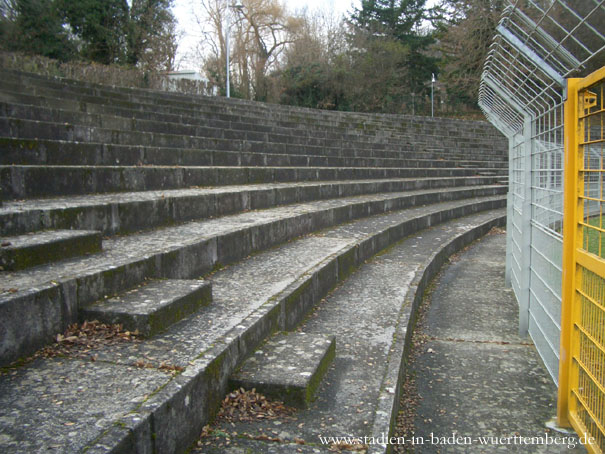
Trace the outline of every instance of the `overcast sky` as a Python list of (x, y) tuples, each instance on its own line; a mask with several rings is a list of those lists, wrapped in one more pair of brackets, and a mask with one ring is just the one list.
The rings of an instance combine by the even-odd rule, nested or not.
[[(194, 7), (199, 3), (195, 0), (175, 0), (174, 5), (174, 13), (179, 22), (179, 27), (182, 37), (179, 42), (179, 46), (177, 59), (178, 69), (199, 69), (200, 63), (187, 56), (193, 53), (196, 45), (201, 39), (195, 19), (194, 12)], [(283, 0), (283, 4), (292, 12), (306, 7), (310, 10), (320, 9), (331, 10), (340, 15), (352, 10), (353, 4), (358, 6), (361, 2), (360, 0)]]

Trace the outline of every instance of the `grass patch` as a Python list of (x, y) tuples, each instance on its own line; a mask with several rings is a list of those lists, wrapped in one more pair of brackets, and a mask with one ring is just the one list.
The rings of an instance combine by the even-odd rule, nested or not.
[[(605, 233), (599, 231), (586, 226), (583, 227), (583, 248), (587, 251), (600, 257), (605, 259)], [(589, 218), (587, 222), (589, 225), (602, 228), (605, 226), (605, 216), (602, 215)]]

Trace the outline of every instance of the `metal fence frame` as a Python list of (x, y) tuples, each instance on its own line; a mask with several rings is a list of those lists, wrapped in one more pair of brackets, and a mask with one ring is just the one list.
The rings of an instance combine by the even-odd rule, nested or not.
[(565, 215), (563, 250), (563, 291), (560, 374), (557, 411), (558, 422), (563, 425), (572, 425), (588, 444), (587, 449), (592, 453), (605, 453), (605, 240), (605, 66), (585, 78), (568, 78), (568, 95), (565, 105)]
[(486, 60), (479, 90), (479, 105), (485, 115), (509, 140), (509, 176), (506, 279), (513, 289), (519, 304), (519, 332), (532, 338), (554, 382), (558, 384), (561, 322), (562, 230), (563, 216), (563, 109), (566, 93), (566, 78), (586, 72), (598, 61), (605, 65), (605, 0), (535, 0), (511, 1), (504, 10)]

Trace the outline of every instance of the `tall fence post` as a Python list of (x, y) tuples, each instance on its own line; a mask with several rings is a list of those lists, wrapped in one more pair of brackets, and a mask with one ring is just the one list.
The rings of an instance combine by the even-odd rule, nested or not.
[(530, 292), (531, 278), (531, 249), (532, 245), (531, 240), (532, 198), (532, 159), (534, 128), (534, 123), (530, 115), (525, 116), (523, 131), (524, 140), (523, 171), (523, 193), (522, 216), (521, 223), (522, 239), (521, 250), (523, 251), (521, 265), (521, 271), (520, 294), (517, 295), (519, 306), (519, 334), (522, 338), (528, 335), (529, 327)]
[(513, 159), (513, 139), (509, 140), (508, 163), (509, 161), (508, 178), (507, 205), (507, 220), (506, 229), (508, 233), (506, 236), (506, 249), (505, 272), (505, 283), (508, 287), (512, 287), (511, 275), (512, 273), (513, 248), (512, 235), (511, 233), (514, 227), (513, 222), (514, 211), (513, 208), (513, 193), (511, 189), (514, 176), (513, 173), (511, 163)]

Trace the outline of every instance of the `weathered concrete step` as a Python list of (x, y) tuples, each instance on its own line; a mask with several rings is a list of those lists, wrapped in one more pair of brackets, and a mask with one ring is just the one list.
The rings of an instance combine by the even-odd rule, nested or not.
[(336, 341), (334, 336), (326, 334), (308, 334), (301, 332), (285, 334), (277, 334), (264, 344), (229, 378), (229, 386), (234, 389), (243, 388), (248, 390), (255, 389), (262, 394), (277, 399), (288, 405), (304, 409), (313, 400), (320, 383), (335, 355)]
[[(357, 229), (352, 225), (341, 228), (340, 238), (319, 235), (307, 237), (248, 259), (241, 264), (217, 272), (212, 278), (215, 302), (198, 315), (186, 319), (155, 338), (136, 344), (125, 344), (124, 348), (90, 351), (99, 359), (94, 362), (75, 359), (52, 359), (31, 364), (0, 377), (0, 415), (10, 414), (12, 418), (0, 418), (0, 426), (4, 435), (0, 440), (4, 453), (41, 451), (53, 446), (65, 453), (80, 452), (88, 446), (88, 452), (182, 452), (197, 437), (201, 428), (215, 411), (225, 392), (227, 379), (237, 364), (253, 351), (259, 342), (290, 316), (289, 323), (295, 323), (303, 313), (296, 307), (315, 303), (339, 280), (349, 275), (351, 268), (359, 265), (380, 249), (412, 232), (474, 210), (466, 211), (463, 206), (492, 210), (496, 205), (462, 204), (443, 204), (435, 209), (418, 208), (404, 213), (393, 213), (371, 220), (363, 220)], [(172, 377), (153, 369), (130, 367), (139, 360), (157, 365), (164, 361), (185, 367), (183, 372)], [(352, 237), (348, 233), (353, 229), (358, 233)], [(463, 221), (467, 230), (471, 223)]]
[[(127, 99), (136, 107), (149, 103), (155, 111), (160, 108), (189, 106), (193, 109), (203, 108), (208, 109), (218, 115), (228, 112), (235, 112), (253, 117), (273, 117), (273, 121), (279, 121), (289, 115), (295, 123), (309, 125), (313, 125), (317, 123), (328, 123), (331, 128), (337, 124), (344, 124), (351, 129), (358, 129), (360, 125), (368, 131), (375, 131), (390, 125), (396, 129), (400, 129), (402, 125), (408, 124), (418, 131), (422, 127), (422, 132), (430, 134), (436, 130), (433, 124), (426, 125), (428, 119), (401, 116), (375, 115), (322, 111), (277, 105), (266, 105), (262, 103), (248, 102), (232, 99), (226, 100), (214, 97), (194, 97), (170, 93), (152, 92), (134, 89), (126, 89), (89, 84), (82, 92), (82, 83), (64, 79), (59, 81), (42, 80), (38, 78), (33, 84), (20, 81), (21, 86), (30, 90), (34, 86), (43, 87), (52, 84), (60, 91), (58, 97), (72, 91), (79, 94), (92, 94), (108, 100), (113, 103), (118, 103)], [(468, 129), (469, 134), (474, 137), (481, 137), (485, 135), (496, 138), (503, 139), (484, 122), (468, 122), (449, 120), (443, 124), (448, 127), (449, 135), (463, 129)], [(33, 79), (26, 75), (20, 75), (16, 79)], [(6, 80), (11, 79), (8, 74)]]
[(37, 199), (6, 202), (0, 209), (0, 235), (14, 235), (48, 229), (71, 229), (98, 230), (107, 235), (127, 233), (194, 220), (226, 215), (249, 210), (265, 209), (281, 205), (341, 197), (347, 197), (365, 194), (388, 193), (412, 190), (480, 186), (495, 184), (495, 177), (453, 177), (444, 178), (341, 181), (330, 182), (233, 186), (204, 189), (189, 189), (78, 196), (63, 198)]
[(100, 252), (102, 248), (102, 237), (100, 231), (80, 230), (50, 230), (9, 237), (0, 237), (0, 269), (6, 271), (17, 271), (40, 265), (59, 261), (65, 259)]
[[(340, 168), (310, 167), (238, 167), (120, 166), (0, 166), (0, 187), (4, 200), (98, 193), (177, 189), (200, 187), (285, 182), (407, 178), (444, 177), (460, 177), (476, 175), (482, 169), (442, 168)], [(502, 169), (493, 173), (502, 175), (507, 174), (508, 170)]]
[[(230, 150), (234, 147), (247, 151), (272, 151), (298, 154), (344, 156), (354, 152), (356, 156), (371, 156), (376, 150), (387, 157), (401, 158), (401, 151), (417, 148), (424, 149), (422, 145), (411, 143), (396, 144), (390, 149), (380, 144), (373, 144), (369, 147), (345, 146), (341, 144), (325, 144), (321, 142), (314, 143), (304, 138), (295, 139), (284, 135), (284, 141), (269, 140), (262, 134), (256, 138), (256, 132), (250, 132), (249, 138), (235, 140), (228, 137), (230, 132), (220, 129), (197, 127), (194, 134), (178, 134), (176, 128), (167, 132), (140, 131), (136, 128), (120, 129), (74, 124), (0, 117), (0, 136), (28, 139), (41, 139), (99, 143), (153, 147), (166, 147), (192, 149), (215, 149), (221, 141), (223, 146), (231, 141)], [(468, 159), (476, 158), (485, 159), (486, 147), (478, 147), (470, 150), (465, 147), (451, 145), (447, 147), (442, 146), (430, 151), (439, 152), (443, 158), (447, 158), (449, 150), (456, 150), (468, 154)]]
[[(236, 112), (244, 115), (260, 117), (272, 117), (272, 121), (276, 122), (281, 120), (285, 117), (290, 117), (295, 123), (304, 124), (308, 127), (318, 124), (324, 126), (333, 127), (337, 125), (345, 125), (350, 129), (358, 129), (360, 125), (365, 132), (378, 131), (383, 134), (393, 127), (396, 132), (403, 126), (425, 134), (430, 134), (439, 129), (430, 119), (399, 116), (378, 116), (374, 115), (321, 111), (284, 106), (266, 105), (260, 103), (248, 102), (232, 99), (226, 100), (214, 97), (192, 97), (184, 95), (170, 94), (133, 89), (125, 89), (113, 87), (104, 87), (93, 84), (86, 84), (87, 89), (90, 93), (99, 94), (103, 92), (103, 96), (107, 97), (114, 103), (120, 102), (136, 93), (133, 105), (137, 106), (147, 102), (153, 103), (155, 111), (159, 108), (162, 99), (168, 99), (171, 105), (177, 107), (189, 104), (198, 110), (202, 104), (206, 109), (210, 109), (217, 115), (223, 115), (227, 112)], [(448, 128), (448, 136), (463, 129), (467, 136), (478, 138), (485, 136), (495, 140), (500, 140), (506, 149), (506, 145), (501, 135), (497, 134), (494, 129), (484, 122), (467, 122), (452, 120), (435, 119), (439, 126)], [(82, 83), (67, 80), (55, 81), (55, 86), (64, 92), (71, 86), (83, 87)], [(49, 78), (37, 85), (48, 85)], [(167, 108), (165, 102), (161, 109)]]
[[(5, 118), (11, 118), (12, 129), (0, 130), (6, 133), (14, 130), (19, 121), (25, 121), (55, 124), (58, 131), (64, 124), (76, 128), (88, 128), (90, 137), (96, 133), (97, 128), (114, 131), (177, 135), (207, 138), (221, 138), (230, 140), (271, 142), (288, 144), (320, 146), (325, 147), (378, 148), (377, 144), (373, 143), (361, 142), (358, 137), (344, 139), (343, 135), (334, 132), (328, 137), (306, 136), (291, 134), (286, 132), (260, 131), (253, 126), (234, 124), (223, 126), (209, 126), (206, 121), (198, 124), (178, 123), (99, 114), (91, 114), (84, 112), (74, 112), (56, 109), (49, 109), (33, 106), (8, 104), (0, 102), (0, 115)], [(49, 138), (66, 138), (60, 136)], [(20, 129), (24, 132), (25, 128)]]
[[(465, 211), (442, 212), (442, 208), (429, 212), (419, 209), (363, 220), (293, 242), (279, 249), (268, 251), (217, 273), (212, 279), (216, 300), (205, 313), (187, 320), (168, 332), (143, 344), (127, 346), (122, 350), (98, 354), (101, 360), (123, 364), (141, 357), (153, 357), (155, 362), (168, 360), (185, 367), (184, 380), (173, 384), (169, 391), (153, 399), (135, 413), (136, 420), (122, 419), (121, 429), (113, 431), (97, 442), (96, 448), (122, 442), (134, 452), (151, 444), (160, 452), (173, 452), (176, 446), (185, 451), (188, 437), (192, 441), (200, 434), (192, 424), (199, 418), (208, 418), (220, 403), (227, 388), (227, 379), (238, 363), (250, 355), (259, 343), (276, 330), (293, 329), (307, 311), (331, 289), (379, 250), (430, 225), (436, 225), (461, 215)], [(460, 238), (451, 239), (453, 232), (468, 232), (480, 224), (483, 232), (502, 221), (503, 211), (496, 213), (479, 213), (475, 219), (464, 218), (440, 238), (460, 248)], [(146, 428), (151, 423), (157, 429), (154, 441), (149, 440)], [(383, 341), (392, 338), (380, 330), (371, 330)], [(384, 393), (392, 393), (391, 385), (386, 382)], [(390, 311), (390, 323), (400, 321)], [(358, 317), (358, 321), (371, 323), (372, 319)], [(392, 403), (392, 396), (384, 400), (387, 406)], [(206, 352), (191, 363), (199, 351)], [(432, 240), (428, 249), (441, 242)], [(177, 352), (172, 346), (176, 344), (183, 346)], [(209, 337), (200, 338), (199, 333), (208, 333)], [(383, 379), (383, 375), (375, 374), (374, 379)], [(357, 405), (368, 400), (357, 398)], [(405, 334), (397, 336), (398, 341), (405, 338)], [(393, 359), (398, 360), (398, 352), (393, 354)], [(202, 419), (198, 431), (207, 420)], [(362, 308), (362, 303), (351, 314)], [(400, 276), (392, 278), (401, 281)]]
[(131, 332), (138, 331), (142, 336), (150, 337), (166, 329), (173, 324), (197, 311), (202, 307), (211, 303), (212, 299), (211, 283), (200, 280), (181, 280), (170, 279), (148, 282), (143, 285), (116, 297), (106, 299), (81, 309), (79, 317), (83, 320), (97, 320), (104, 323), (115, 324), (121, 324)]
[[(403, 126), (425, 134), (430, 134), (438, 130), (431, 121), (424, 118), (397, 116), (321, 111), (295, 107), (249, 102), (232, 99), (226, 100), (214, 97), (194, 97), (172, 93), (153, 92), (137, 89), (128, 89), (91, 84), (65, 79), (54, 81), (48, 78), (27, 75), (23, 73), (18, 75), (5, 73), (5, 81), (15, 80), (23, 87), (31, 91), (33, 87), (45, 87), (52, 86), (60, 91), (58, 97), (64, 96), (67, 91), (81, 96), (83, 94), (96, 96), (114, 103), (124, 102), (127, 98), (136, 109), (149, 103), (154, 110), (187, 106), (192, 110), (203, 108), (218, 116), (227, 113), (235, 113), (252, 118), (271, 118), (275, 123), (287, 118), (295, 124), (313, 126), (319, 123), (331, 127), (342, 125), (350, 129), (363, 129), (365, 133), (385, 130), (391, 128), (397, 131)], [(473, 137), (479, 138), (485, 136), (502, 140), (501, 136), (485, 122), (469, 122), (450, 120), (444, 121), (436, 120), (448, 129), (448, 135), (465, 129)]]
[[(37, 105), (44, 100), (39, 97), (33, 97), (30, 101), (36, 105), (2, 102), (2, 96), (12, 98), (16, 95), (0, 91), (0, 116), (8, 118), (94, 127), (116, 130), (176, 134), (237, 140), (252, 140), (292, 144), (301, 144), (327, 147), (379, 149), (398, 151), (403, 142), (412, 147), (417, 147), (427, 143), (427, 137), (422, 135), (411, 135), (393, 142), (365, 134), (353, 133), (348, 129), (327, 129), (321, 132), (295, 128), (282, 128), (275, 126), (263, 126), (248, 123), (210, 119), (199, 120), (191, 117), (176, 116), (175, 118), (162, 117), (154, 110), (150, 112), (142, 112), (138, 110), (128, 110), (121, 112), (112, 107), (97, 113), (82, 111), (86, 107), (79, 101), (74, 103), (73, 110), (66, 110), (69, 104), (56, 109)], [(462, 138), (448, 135), (441, 135), (439, 140), (432, 142), (443, 148), (481, 147), (487, 155), (501, 154), (501, 147), (494, 148), (494, 142), (482, 141), (475, 137)], [(65, 102), (62, 97), (56, 102)]]
[[(453, 167), (460, 164), (475, 164), (479, 167), (489, 168), (493, 167), (500, 168), (508, 166), (506, 157), (492, 156), (488, 159), (482, 154), (465, 153), (460, 151), (447, 153), (422, 151), (404, 148), (394, 156), (391, 152), (372, 150), (371, 153), (358, 150), (329, 150), (322, 148), (311, 154), (298, 154), (296, 148), (288, 147), (287, 154), (278, 148), (273, 150), (275, 144), (258, 145), (259, 151), (242, 151), (243, 145), (227, 139), (214, 139), (208, 143), (208, 149), (157, 147), (75, 142), (45, 139), (26, 139), (7, 137), (0, 137), (0, 165), (125, 165), (129, 166), (141, 164), (199, 166), (300, 166), (323, 167), (424, 167), (427, 160), (431, 162), (430, 166), (441, 167)], [(301, 152), (310, 147), (300, 147)]]
[(222, 139), (220, 145), (213, 140), (212, 146), (219, 149), (183, 149), (90, 143), (0, 137), (0, 165), (139, 165), (143, 163), (150, 165), (166, 165), (272, 166), (351, 167), (453, 167), (466, 165), (487, 168), (500, 168), (508, 166), (505, 157), (466, 154), (462, 152), (447, 154), (404, 149), (393, 157), (381, 157), (388, 152), (373, 152), (364, 153), (360, 150), (336, 150), (340, 153), (310, 154), (280, 153), (271, 151), (272, 144), (264, 151), (239, 151), (235, 142)]
[[(368, 134), (360, 134), (355, 130), (343, 128), (335, 128), (320, 130), (308, 130), (295, 125), (288, 128), (275, 125), (272, 121), (265, 124), (249, 123), (239, 119), (223, 120), (215, 118), (211, 115), (195, 115), (189, 116), (160, 113), (155, 106), (147, 110), (119, 108), (113, 105), (89, 104), (76, 97), (71, 101), (65, 99), (65, 92), (60, 92), (62, 98), (51, 98), (29, 95), (22, 95), (9, 91), (6, 86), (0, 93), (0, 116), (21, 119), (92, 126), (112, 129), (175, 133), (189, 135), (198, 135), (199, 130), (212, 137), (223, 137), (227, 139), (262, 140), (294, 144), (299, 143), (324, 146), (355, 146), (375, 148), (384, 146), (384, 140), (377, 141), (375, 137)], [(412, 137), (408, 137), (407, 141), (412, 141)], [(492, 145), (486, 142), (485, 147)], [(101, 98), (101, 102), (109, 102)]]
[[(412, 234), (404, 240), (366, 261), (341, 284), (316, 305), (312, 317), (307, 317), (297, 329), (309, 334), (334, 334), (338, 342), (334, 361), (317, 392), (317, 399), (305, 409), (297, 412), (295, 420), (279, 419), (278, 431), (280, 440), (249, 445), (246, 436), (233, 438), (229, 446), (211, 443), (216, 439), (206, 439), (210, 444), (193, 453), (218, 454), (235, 454), (251, 446), (255, 453), (283, 453), (296, 452), (297, 441), (305, 446), (321, 447), (320, 435), (339, 433), (361, 438), (388, 439), (396, 426), (401, 383), (406, 373), (407, 354), (416, 317), (416, 309), (429, 282), (450, 255), (486, 233), (494, 226), (503, 226), (505, 219), (503, 211), (471, 216), (450, 221)], [(274, 421), (228, 423), (230, 433), (247, 434), (251, 438), (276, 428)], [(367, 449), (373, 454), (387, 453), (387, 446), (376, 442)], [(218, 433), (225, 430), (225, 423), (220, 423), (216, 428)], [(327, 451), (335, 446), (323, 445)]]
[(403, 193), (370, 195), (313, 202), (239, 214), (205, 221), (198, 221), (159, 230), (104, 240), (104, 252), (92, 258), (67, 260), (50, 267), (39, 267), (31, 271), (0, 275), (0, 364), (6, 364), (50, 341), (55, 335), (77, 320), (77, 312), (79, 308), (110, 295), (118, 294), (137, 285), (146, 278), (162, 278), (187, 279), (196, 278), (217, 268), (257, 252), (319, 229), (360, 218), (418, 205), (439, 203), (444, 201), (487, 196), (486, 204), (498, 204), (504, 201), (503, 196), (489, 197), (506, 192), (503, 185), (465, 189), (417, 191)]

